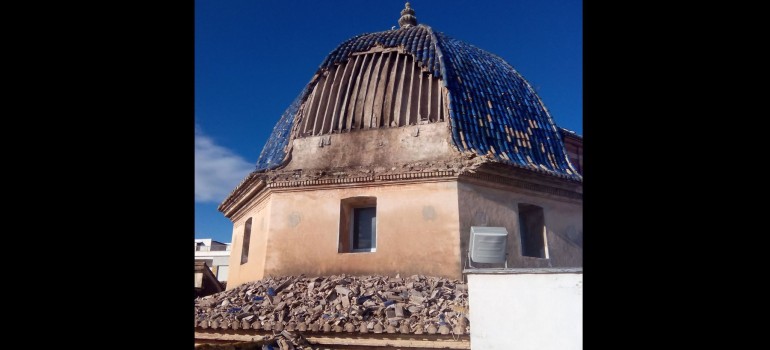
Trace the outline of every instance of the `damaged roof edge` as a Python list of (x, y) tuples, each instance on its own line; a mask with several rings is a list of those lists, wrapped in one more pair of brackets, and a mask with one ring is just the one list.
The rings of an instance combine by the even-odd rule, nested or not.
[(256, 180), (261, 180), (260, 174), (264, 173), (264, 170), (258, 170), (252, 172), (244, 178), (241, 182), (220, 204), (216, 209), (221, 212), (226, 215), (225, 216), (229, 217), (228, 213), (230, 213), (234, 210), (233, 207), (235, 205), (239, 202), (243, 202), (238, 198), (242, 198), (244, 193), (250, 186)]

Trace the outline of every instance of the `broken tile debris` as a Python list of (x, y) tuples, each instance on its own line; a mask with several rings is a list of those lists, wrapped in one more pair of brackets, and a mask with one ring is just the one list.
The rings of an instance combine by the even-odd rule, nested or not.
[[(344, 274), (318, 277), (294, 276), (270, 277), (257, 281), (245, 283), (233, 289), (204, 297), (195, 299), (196, 326), (200, 328), (270, 330), (275, 333), (318, 332), (430, 334), (469, 334), (470, 330), (467, 285), (461, 281), (429, 276), (415, 275), (403, 278), (378, 275), (352, 276)], [(295, 344), (290, 340), (282, 338), (288, 348), (303, 348), (299, 343)]]

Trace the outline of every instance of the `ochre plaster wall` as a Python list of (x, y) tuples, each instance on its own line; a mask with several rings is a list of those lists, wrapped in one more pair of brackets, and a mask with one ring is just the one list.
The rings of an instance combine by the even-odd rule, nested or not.
[[(505, 227), (509, 233), (507, 246), (508, 258), (508, 267), (582, 267), (582, 205), (579, 201), (562, 199), (556, 196), (531, 194), (520, 191), (503, 190), (460, 181), (458, 185), (461, 245), (463, 262), (467, 261), (467, 250), (471, 226), (498, 226)], [(522, 256), (518, 215), (518, 203), (534, 204), (543, 208), (547, 237), (549, 259)], [(473, 267), (497, 267), (501, 265), (473, 263)]]
[[(377, 185), (315, 190), (311, 189), (275, 191), (270, 194), (264, 211), (251, 211), (236, 222), (228, 289), (247, 281), (257, 280), (269, 275), (293, 275), (368, 274), (405, 275), (420, 274), (461, 278), (459, 224), (457, 200), (457, 186), (455, 181), (443, 181), (389, 186)], [(377, 235), (376, 252), (354, 253), (338, 253), (340, 205), (342, 199), (357, 196), (372, 196), (377, 198)], [(241, 246), (244, 224), (250, 215), (254, 216), (248, 264), (240, 265)], [(266, 236), (260, 226), (264, 213), (268, 213), (265, 223), (268, 231), (265, 247), (260, 237)], [(264, 265), (256, 259), (264, 252)]]
[[(268, 240), (269, 214), (271, 204), (268, 197), (264, 201), (249, 209), (247, 213), (237, 220), (234, 224), (232, 251), (230, 257), (230, 267), (227, 288), (229, 290), (246, 281), (258, 280), (263, 278), (266, 254), (266, 249)], [(251, 234), (250, 238), (249, 257), (247, 263), (241, 264), (241, 257), (244, 238), (243, 240), (245, 224), (249, 218), (252, 218)]]
[[(442, 276), (461, 279), (466, 260), (470, 226), (502, 226), (508, 229), (508, 267), (582, 267), (582, 205), (580, 201), (566, 199), (552, 195), (532, 193), (524, 190), (505, 190), (462, 181), (450, 180), (446, 181), (391, 185), (374, 184), (329, 188), (270, 189), (262, 202), (249, 208), (234, 224), (233, 245), (228, 282), (228, 290), (242, 283), (260, 279), (269, 275), (295, 275), (366, 274), (407, 275), (418, 274)], [(338, 253), (341, 200), (360, 196), (377, 198), (377, 241), (376, 252), (354, 253)], [(532, 204), (543, 207), (549, 255), (548, 259), (521, 256), (518, 220), (518, 203)], [(241, 266), (240, 261), (245, 221), (253, 216), (249, 261)], [(494, 267), (498, 266), (473, 263), (475, 267)]]

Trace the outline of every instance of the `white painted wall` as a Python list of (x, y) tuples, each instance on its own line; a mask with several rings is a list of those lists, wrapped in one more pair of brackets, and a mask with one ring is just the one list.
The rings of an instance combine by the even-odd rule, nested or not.
[[(218, 280), (221, 281), (226, 282), (229, 274), (229, 261), (231, 253), (231, 243), (222, 243), (208, 239), (195, 239), (195, 244), (196, 248), (195, 255), (195, 260), (202, 260), (207, 261), (207, 265), (214, 271), (217, 271), (216, 275)], [(216, 251), (209, 251), (205, 250), (201, 251), (197, 250), (198, 244), (203, 242), (203, 246), (210, 247), (213, 245), (223, 245), (228, 246), (228, 250)]]
[(220, 265), (218, 268), (217, 279), (222, 282), (226, 282), (228, 277), (229, 271), (229, 266), (227, 265)]
[(468, 280), (470, 333), (471, 345), (472, 350), (514, 349), (519, 350), (561, 350), (582, 349), (583, 318), (582, 311), (583, 278), (582, 269), (567, 273), (526, 273), (522, 272), (504, 273), (477, 273), (466, 271)]

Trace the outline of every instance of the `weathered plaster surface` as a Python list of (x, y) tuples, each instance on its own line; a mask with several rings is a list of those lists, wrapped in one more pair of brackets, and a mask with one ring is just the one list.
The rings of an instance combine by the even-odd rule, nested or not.
[[(496, 226), (505, 227), (509, 234), (507, 245), (508, 267), (582, 267), (582, 204), (565, 201), (554, 196), (530, 194), (523, 191), (506, 190), (478, 185), (460, 181), (458, 188), (458, 207), (460, 218), (461, 251), (467, 252), (471, 226)], [(544, 212), (549, 254), (549, 259), (522, 256), (518, 215), (518, 203), (532, 204), (542, 207)], [(478, 267), (490, 267), (499, 265), (479, 264), (473, 263)], [(467, 256), (463, 254), (463, 261), (467, 260)]]
[[(253, 210), (241, 218), (235, 225), (233, 250), (228, 288), (269, 275), (304, 274), (308, 275), (351, 274), (417, 274), (461, 278), (457, 196), (456, 181), (444, 181), (391, 186), (373, 185), (355, 186), (307, 191), (288, 190), (272, 192), (263, 211)], [(377, 243), (375, 252), (359, 253), (338, 253), (340, 209), (340, 200), (357, 196), (372, 196), (377, 198)], [(243, 224), (252, 214), (254, 218), (248, 264), (240, 265)], [(258, 229), (264, 216), (266, 224), (266, 231)], [(259, 260), (260, 252), (264, 252), (264, 260)]]
[[(230, 268), (227, 289), (248, 281), (261, 279), (265, 277), (264, 272), (265, 263), (268, 256), (267, 252), (268, 232), (270, 221), (269, 213), (272, 206), (268, 197), (266, 200), (249, 210), (249, 212), (234, 223), (233, 239), (232, 249), (230, 259)], [(245, 223), (248, 218), (252, 218), (251, 234), (250, 238), (249, 257), (247, 263), (241, 264), (241, 256), (243, 245), (243, 239)]]
[(321, 169), (335, 167), (351, 167), (362, 166), (367, 167), (384, 166), (429, 160), (456, 157), (460, 154), (452, 144), (447, 122), (434, 123), (396, 128), (370, 129), (347, 133), (301, 138), (294, 139), (290, 162), (284, 170), (309, 169)]

